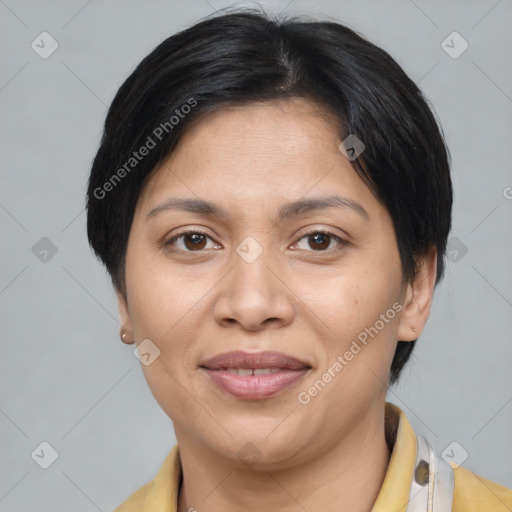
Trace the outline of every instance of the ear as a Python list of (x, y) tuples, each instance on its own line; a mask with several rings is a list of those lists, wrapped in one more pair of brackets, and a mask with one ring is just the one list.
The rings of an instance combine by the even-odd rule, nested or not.
[(133, 337), (133, 329), (131, 319), (127, 302), (127, 300), (119, 290), (115, 288), (118, 304), (119, 313), (121, 326), (121, 331), (123, 328), (126, 333), (126, 340), (121, 340), (127, 344), (133, 344), (135, 341)]
[[(403, 341), (412, 341), (418, 338), (423, 330), (430, 312), (435, 284), (437, 268), (437, 249), (433, 245), (426, 254), (417, 261), (417, 272), (413, 281), (407, 284), (402, 305), (403, 308), (398, 329), (398, 340)], [(416, 328), (414, 332), (412, 328)]]

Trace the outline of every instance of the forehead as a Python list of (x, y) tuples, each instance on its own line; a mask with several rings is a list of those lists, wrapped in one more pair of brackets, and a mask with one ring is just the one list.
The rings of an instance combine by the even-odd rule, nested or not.
[(176, 191), (189, 197), (222, 196), (227, 199), (235, 197), (241, 200), (272, 202), (305, 196), (310, 191), (325, 195), (337, 187), (341, 193), (359, 197), (371, 194), (338, 147), (341, 141), (340, 123), (334, 115), (319, 105), (306, 99), (294, 99), (227, 107), (207, 114), (190, 126), (172, 153), (148, 180), (140, 201), (146, 211), (154, 207), (172, 191)]

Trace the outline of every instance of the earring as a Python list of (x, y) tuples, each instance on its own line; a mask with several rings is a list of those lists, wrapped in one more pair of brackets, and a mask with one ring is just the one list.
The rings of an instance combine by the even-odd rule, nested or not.
[(415, 332), (416, 332), (416, 328), (415, 327), (411, 327), (412, 331)]
[(123, 330), (125, 329), (121, 329), (120, 336), (122, 341), (126, 343), (126, 337), (127, 333)]

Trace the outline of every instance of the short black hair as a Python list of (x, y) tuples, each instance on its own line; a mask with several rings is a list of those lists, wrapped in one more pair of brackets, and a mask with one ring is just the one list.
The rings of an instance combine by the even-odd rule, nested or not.
[[(294, 98), (310, 99), (338, 118), (340, 141), (354, 134), (365, 146), (364, 152), (352, 161), (353, 168), (388, 211), (394, 224), (404, 281), (410, 281), (417, 273), (417, 260), (433, 246), (437, 248), (436, 286), (443, 274), (447, 239), (451, 226), (452, 190), (449, 155), (441, 128), (428, 101), (416, 85), (388, 53), (345, 25), (331, 20), (319, 21), (304, 17), (279, 18), (257, 10), (248, 8), (226, 13), (218, 12), (166, 39), (142, 60), (118, 90), (108, 111), (100, 145), (92, 165), (87, 194), (87, 232), (90, 245), (105, 265), (115, 287), (126, 297), (125, 262), (127, 243), (136, 205), (149, 176), (172, 151), (187, 129), (207, 113), (227, 106)], [(396, 382), (417, 341), (398, 341), (390, 371), (390, 383)]]

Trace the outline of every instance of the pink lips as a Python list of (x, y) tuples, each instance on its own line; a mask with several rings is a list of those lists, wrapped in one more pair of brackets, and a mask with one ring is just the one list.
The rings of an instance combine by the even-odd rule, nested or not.
[(266, 398), (292, 385), (306, 374), (312, 368), (308, 364), (288, 355), (278, 352), (267, 352), (250, 353), (239, 351), (235, 351), (217, 355), (201, 364), (201, 368), (205, 371), (217, 386), (226, 392), (239, 398), (251, 400)]

